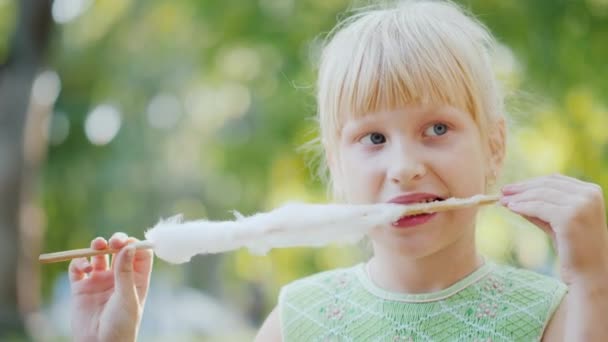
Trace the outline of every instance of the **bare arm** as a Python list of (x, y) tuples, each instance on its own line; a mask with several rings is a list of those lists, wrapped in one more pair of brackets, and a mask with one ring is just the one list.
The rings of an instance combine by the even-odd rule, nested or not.
[(562, 300), (559, 306), (553, 315), (544, 331), (542, 341), (545, 342), (564, 341), (564, 333), (565, 329), (567, 304), (569, 294), (566, 294)]
[(586, 283), (574, 284), (569, 287), (569, 292), (566, 296), (547, 327), (544, 334), (543, 341), (605, 341), (608, 334), (608, 325), (605, 321), (605, 317), (608, 312), (608, 281), (602, 281), (598, 279)]
[(280, 321), (279, 312), (276, 306), (269, 315), (264, 322), (257, 335), (254, 341), (257, 342), (271, 342), (273, 341), (280, 342), (282, 341)]
[(597, 275), (593, 279), (570, 285), (570, 292), (567, 304), (567, 309), (568, 313), (565, 328), (565, 336), (566, 340), (591, 341), (605, 341), (608, 337), (608, 325), (605, 320), (608, 312), (608, 275)]

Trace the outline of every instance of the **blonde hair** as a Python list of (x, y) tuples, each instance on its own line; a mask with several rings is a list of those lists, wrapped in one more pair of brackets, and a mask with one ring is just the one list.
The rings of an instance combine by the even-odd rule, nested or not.
[[(487, 141), (489, 128), (503, 115), (503, 98), (494, 74), (490, 58), (496, 42), (484, 25), (479, 22), (457, 5), (446, 1), (419, 0), (394, 2), (373, 7), (364, 8), (340, 23), (328, 34), (320, 56), (317, 86), (317, 112), (320, 128), (320, 139), (327, 154), (338, 155), (337, 146), (344, 123), (348, 118), (357, 117), (384, 110), (392, 110), (410, 104), (440, 104), (449, 105), (470, 113), (480, 129), (483, 141)], [(342, 199), (342, 191), (336, 174), (331, 174), (329, 180), (335, 199)], [(327, 174), (326, 162), (322, 162), (322, 173)]]

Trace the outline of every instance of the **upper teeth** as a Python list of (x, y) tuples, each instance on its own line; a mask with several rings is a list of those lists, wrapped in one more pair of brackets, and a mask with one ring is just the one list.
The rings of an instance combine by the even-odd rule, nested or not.
[(439, 200), (437, 199), (433, 199), (429, 198), (429, 199), (424, 200), (420, 203), (428, 203), (433, 202)]

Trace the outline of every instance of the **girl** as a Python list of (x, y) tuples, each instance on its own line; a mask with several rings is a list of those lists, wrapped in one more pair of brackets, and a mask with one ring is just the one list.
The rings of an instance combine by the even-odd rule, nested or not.
[[(552, 340), (585, 341), (608, 340), (608, 327), (600, 320), (608, 311), (608, 235), (601, 187), (557, 174), (503, 186), (501, 203), (510, 210), (526, 218), (552, 236), (560, 257), (562, 282), (531, 272), (494, 264), (481, 257), (474, 247), (476, 208), (402, 218), (391, 225), (376, 228), (370, 235), (374, 254), (368, 262), (353, 267), (325, 272), (286, 285), (281, 291), (277, 305), (258, 332), (258, 341), (413, 341), (426, 340), (511, 341)], [(487, 193), (501, 172), (505, 150), (505, 127), (503, 101), (489, 61), (494, 41), (484, 26), (451, 3), (434, 1), (406, 1), (382, 8), (364, 10), (338, 25), (322, 51), (318, 82), (318, 111), (322, 141), (336, 199), (352, 203), (396, 202), (404, 204)], [(75, 306), (73, 310), (73, 328), (77, 341), (135, 341), (149, 283), (152, 261), (151, 252), (133, 250), (125, 234), (115, 234), (108, 243), (100, 237), (92, 242), (92, 248), (125, 247), (116, 257), (112, 271), (104, 257), (74, 260), (69, 267)]]

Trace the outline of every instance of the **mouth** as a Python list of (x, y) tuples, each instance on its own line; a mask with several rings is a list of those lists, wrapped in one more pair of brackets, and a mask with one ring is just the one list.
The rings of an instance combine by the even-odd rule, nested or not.
[[(390, 203), (403, 204), (409, 205), (426, 204), (445, 200), (445, 198), (431, 193), (414, 193), (396, 197), (391, 200)], [(437, 215), (437, 213), (423, 213), (421, 214), (409, 215), (401, 217), (391, 225), (397, 228), (405, 228), (419, 225), (427, 222)]]
[[(415, 202), (407, 203), (411, 205), (420, 204), (424, 204), (437, 202), (444, 201), (444, 199), (439, 197), (435, 197), (437, 198), (430, 198), (419, 202)], [(401, 219), (402, 218), (406, 218), (419, 217), (427, 215), (434, 214), (435, 213), (419, 213), (421, 214), (407, 215), (400, 218)]]
[(409, 194), (395, 197), (389, 201), (389, 203), (402, 204), (410, 204), (429, 203), (446, 200), (445, 198), (434, 194), (428, 193), (412, 193), (414, 194)]
[(444, 199), (440, 197), (436, 197), (434, 198), (430, 198), (422, 200), (418, 202), (411, 202), (407, 204), (424, 203), (430, 203), (434, 202), (443, 201)]
[(436, 216), (439, 213), (431, 213), (429, 214), (421, 214), (406, 216), (400, 218), (396, 221), (392, 223), (392, 226), (396, 228), (408, 228), (420, 225), (426, 223)]

